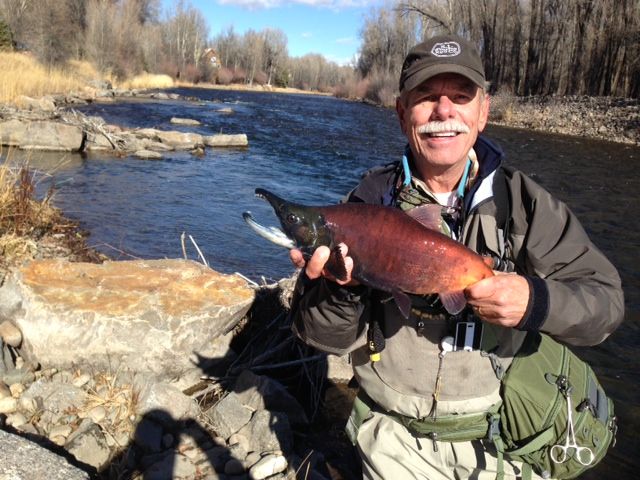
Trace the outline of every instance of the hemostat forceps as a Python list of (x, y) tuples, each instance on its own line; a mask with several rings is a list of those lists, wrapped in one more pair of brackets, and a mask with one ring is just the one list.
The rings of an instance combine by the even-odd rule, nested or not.
[(564, 463), (573, 457), (581, 464), (585, 466), (592, 464), (594, 460), (594, 455), (592, 450), (587, 447), (580, 447), (576, 441), (572, 416), (572, 409), (570, 396), (567, 392), (566, 396), (567, 404), (567, 433), (564, 445), (557, 444), (552, 446), (550, 452), (550, 458), (555, 463)]

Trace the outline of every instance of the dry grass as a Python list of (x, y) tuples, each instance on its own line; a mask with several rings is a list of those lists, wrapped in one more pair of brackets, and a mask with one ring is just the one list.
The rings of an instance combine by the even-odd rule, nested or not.
[(21, 96), (38, 97), (49, 94), (66, 93), (83, 88), (87, 81), (98, 76), (92, 66), (86, 62), (73, 61), (65, 69), (55, 68), (48, 68), (42, 65), (33, 57), (25, 53), (7, 52), (0, 51), (0, 88), (0, 103), (18, 104)]
[(35, 173), (29, 169), (27, 163), (13, 164), (8, 160), (0, 166), (0, 235), (28, 236), (38, 232), (48, 230), (60, 217), (60, 211), (52, 205), (52, 192), (48, 193), (42, 201), (35, 200), (34, 193), (36, 184)]
[(122, 80), (114, 80), (112, 83), (119, 88), (126, 89), (155, 89), (170, 88), (174, 86), (173, 80), (169, 75), (144, 73), (130, 79)]
[(95, 376), (95, 388), (89, 391), (87, 400), (84, 406), (81, 410), (80, 415), (86, 417), (95, 407), (101, 407), (105, 409), (107, 413), (105, 421), (100, 424), (106, 432), (116, 437), (118, 433), (125, 432), (132, 432), (134, 428), (136, 406), (139, 400), (139, 394), (129, 383), (121, 383), (118, 379), (118, 375), (113, 373), (101, 372)]
[(21, 164), (13, 164), (7, 159), (0, 167), (0, 264), (16, 264), (24, 260), (34, 258), (37, 252), (37, 240), (50, 231), (60, 222), (61, 212), (51, 204), (51, 192), (41, 201), (34, 199), (35, 181), (35, 176), (25, 163)]

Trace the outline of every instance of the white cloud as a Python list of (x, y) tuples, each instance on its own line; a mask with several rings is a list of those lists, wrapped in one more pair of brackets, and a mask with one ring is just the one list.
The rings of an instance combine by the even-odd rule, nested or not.
[(302, 38), (311, 38), (313, 37), (313, 33), (311, 32), (303, 32), (301, 35)]
[(357, 40), (353, 37), (342, 37), (344, 38), (339, 38), (335, 40), (336, 45), (337, 44), (344, 45), (349, 45), (356, 44)]
[(233, 5), (250, 8), (250, 9), (271, 8), (284, 6), (292, 4), (299, 4), (317, 7), (321, 7), (333, 9), (339, 9), (353, 7), (363, 7), (371, 5), (371, 0), (218, 0), (218, 3), (222, 5)]

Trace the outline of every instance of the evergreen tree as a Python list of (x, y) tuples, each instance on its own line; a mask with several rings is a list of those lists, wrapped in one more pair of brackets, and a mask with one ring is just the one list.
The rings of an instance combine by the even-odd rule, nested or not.
[(0, 50), (9, 50), (13, 49), (13, 38), (12, 33), (9, 27), (4, 20), (0, 17)]

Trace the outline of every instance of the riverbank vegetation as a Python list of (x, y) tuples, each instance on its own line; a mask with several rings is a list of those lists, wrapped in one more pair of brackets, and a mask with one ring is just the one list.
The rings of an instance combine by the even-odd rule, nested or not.
[(187, 1), (177, 0), (164, 12), (160, 0), (38, 0), (0, 0), (0, 47), (27, 50), (45, 65), (52, 67), (68, 66), (70, 61), (86, 61), (115, 82), (146, 73), (167, 75), (176, 81), (263, 85), (325, 91), (352, 98), (362, 98), (388, 105), (395, 95), (401, 63), (409, 48), (422, 39), (440, 33), (455, 32), (469, 38), (480, 47), (493, 91), (508, 92), (516, 96), (545, 95), (582, 95), (638, 98), (640, 90), (640, 0), (566, 0), (493, 0), (482, 2), (469, 2), (461, 0), (396, 0), (373, 10), (362, 20), (360, 53), (347, 65), (339, 65), (318, 54), (289, 57), (285, 32), (270, 28), (238, 34), (231, 26), (211, 39), (209, 30), (220, 26), (208, 25), (204, 15)]
[(75, 260), (99, 262), (105, 259), (104, 255), (98, 253), (88, 248), (86, 244), (87, 233), (81, 231), (76, 223), (65, 218), (60, 211), (52, 204), (53, 190), (48, 191), (42, 198), (36, 198), (36, 189), (40, 174), (29, 168), (28, 162), (15, 162), (11, 160), (11, 151), (0, 166), (0, 280), (9, 267), (22, 264), (22, 262), (36, 258), (51, 257), (60, 257)]

